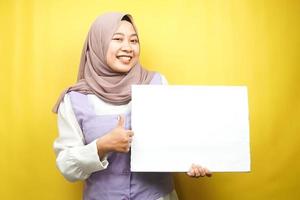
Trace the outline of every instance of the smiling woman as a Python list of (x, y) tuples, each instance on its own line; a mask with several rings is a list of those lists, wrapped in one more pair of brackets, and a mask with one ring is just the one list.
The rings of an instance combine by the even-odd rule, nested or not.
[[(204, 199), (209, 200), (263, 200), (267, 199), (278, 200), (298, 200), (300, 196), (299, 184), (300, 170), (299, 148), (300, 140), (300, 55), (300, 1), (292, 0), (281, 1), (267, 0), (239, 1), (235, 0), (217, 1), (184, 0), (172, 1), (153, 0), (149, 1), (116, 0), (86, 1), (63, 0), (59, 1), (47, 0), (11, 0), (0, 2), (0, 89), (1, 93), (0, 106), (0, 166), (1, 172), (0, 199), (45, 200), (80, 200), (81, 181), (74, 184), (67, 183), (56, 168), (53, 151), (50, 147), (55, 137), (60, 138), (62, 144), (66, 144), (58, 154), (57, 160), (63, 160), (63, 154), (72, 154), (74, 158), (65, 163), (79, 179), (82, 168), (86, 169), (85, 174), (91, 171), (82, 164), (82, 159), (91, 154), (76, 154), (75, 149), (82, 149), (81, 153), (89, 147), (89, 143), (82, 144), (79, 132), (74, 131), (77, 120), (71, 121), (72, 132), (63, 132), (69, 128), (64, 127), (57, 136), (57, 116), (61, 127), (67, 125), (61, 119), (74, 119), (71, 110), (62, 111), (67, 101), (62, 102), (58, 115), (50, 115), (49, 110), (61, 89), (76, 79), (82, 47), (90, 25), (99, 12), (122, 9), (131, 13), (137, 28), (140, 45), (140, 63), (148, 69), (157, 70), (164, 73), (171, 83), (189, 85), (247, 85), (249, 89), (249, 103), (251, 139), (251, 173), (216, 173), (214, 179), (190, 179), (184, 174), (174, 174), (176, 189), (180, 200)], [(89, 94), (89, 100), (96, 114), (106, 113), (110, 115), (127, 112), (126, 102), (123, 106), (107, 105), (94, 94)], [(102, 62), (94, 61), (95, 70), (102, 69)], [(89, 63), (93, 56), (84, 54)], [(72, 168), (72, 161), (79, 165), (79, 168)], [(104, 119), (101, 124), (105, 125), (109, 120)], [(102, 41), (108, 44), (111, 38)], [(95, 165), (90, 163), (90, 168)]]
[[(142, 199), (157, 200), (178, 200), (175, 190), (171, 173), (138, 173), (130, 172), (130, 148), (134, 133), (131, 129), (131, 84), (167, 84), (164, 76), (156, 72), (147, 71), (139, 63), (140, 47), (136, 28), (130, 15), (119, 13), (107, 13), (97, 18), (91, 27), (83, 48), (77, 83), (64, 91), (58, 100), (53, 110), (58, 116), (59, 135), (54, 144), (57, 166), (65, 178), (70, 181), (85, 180), (84, 199), (88, 200), (93, 199), (127, 199), (138, 200)], [(192, 164), (191, 170), (186, 174), (192, 177), (210, 175), (209, 170)]]

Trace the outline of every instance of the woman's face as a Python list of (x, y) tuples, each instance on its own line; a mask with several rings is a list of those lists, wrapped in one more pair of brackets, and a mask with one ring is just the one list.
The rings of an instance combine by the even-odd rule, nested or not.
[(139, 43), (137, 35), (131, 23), (127, 21), (122, 20), (119, 27), (113, 35), (108, 48), (106, 56), (108, 66), (114, 71), (117, 72), (127, 72), (138, 62), (140, 50), (139, 49)]

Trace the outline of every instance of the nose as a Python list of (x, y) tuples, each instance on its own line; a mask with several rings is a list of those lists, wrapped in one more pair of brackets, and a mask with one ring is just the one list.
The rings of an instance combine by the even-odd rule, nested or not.
[(122, 44), (121, 50), (125, 51), (126, 52), (132, 52), (132, 48), (129, 42), (128, 41), (124, 41)]

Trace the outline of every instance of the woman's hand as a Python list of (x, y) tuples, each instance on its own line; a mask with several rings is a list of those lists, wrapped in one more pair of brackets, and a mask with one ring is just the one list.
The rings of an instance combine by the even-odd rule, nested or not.
[(203, 167), (202, 167), (199, 165), (192, 164), (191, 168), (190, 169), (187, 173), (188, 176), (195, 178), (199, 178), (200, 176), (202, 177), (206, 176), (211, 177), (212, 175), (212, 174), (207, 168)]
[(101, 159), (107, 153), (112, 151), (125, 153), (129, 152), (132, 140), (133, 135), (134, 135), (133, 131), (124, 129), (125, 125), (125, 117), (123, 116), (119, 116), (119, 120), (117, 126), (112, 130), (108, 133), (97, 140), (98, 153)]

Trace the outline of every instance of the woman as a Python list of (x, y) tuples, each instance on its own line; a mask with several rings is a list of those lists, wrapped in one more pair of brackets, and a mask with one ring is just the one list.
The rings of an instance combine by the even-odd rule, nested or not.
[[(54, 147), (57, 157), (57, 166), (66, 179), (70, 181), (85, 180), (84, 199), (117, 199), (144, 199), (159, 200), (178, 199), (174, 190), (173, 181), (170, 173), (130, 173), (130, 145), (134, 134), (130, 127), (131, 84), (166, 84), (165, 78), (158, 73), (150, 72), (142, 68), (139, 62), (140, 46), (136, 28), (131, 15), (119, 13), (107, 13), (97, 18), (91, 27), (84, 45), (78, 75), (78, 82), (63, 92), (53, 110), (58, 116), (59, 137), (54, 141)], [(193, 164), (188, 174), (190, 177), (209, 176), (210, 172), (206, 169)]]

